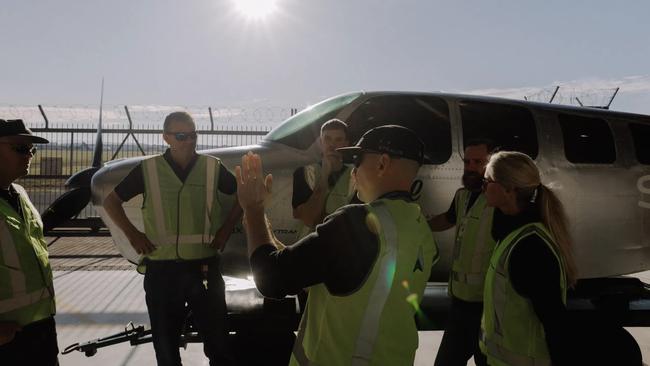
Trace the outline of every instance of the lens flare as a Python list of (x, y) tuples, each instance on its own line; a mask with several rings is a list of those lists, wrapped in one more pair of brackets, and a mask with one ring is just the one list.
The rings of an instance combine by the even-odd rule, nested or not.
[(252, 20), (261, 20), (266, 18), (277, 10), (277, 0), (232, 0), (234, 4), (236, 10), (246, 17)]

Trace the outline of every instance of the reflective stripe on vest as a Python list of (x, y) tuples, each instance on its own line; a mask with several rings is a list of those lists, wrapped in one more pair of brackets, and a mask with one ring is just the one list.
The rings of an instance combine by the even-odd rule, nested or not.
[[(13, 238), (7, 226), (6, 222), (3, 219), (0, 223), (0, 239), (3, 257), (5, 265), (10, 269), (10, 278), (14, 294), (17, 293), (26, 293), (26, 288), (25, 275), (22, 270), (22, 267), (20, 263)], [(0, 310), (5, 312), (10, 310), (3, 310), (0, 305)]]
[(50, 298), (50, 293), (47, 288), (43, 287), (30, 293), (25, 293), (21, 295), (15, 295), (12, 298), (4, 300), (0, 300), (0, 312), (5, 313), (19, 309), (38, 302), (42, 300)]
[(161, 186), (158, 174), (157, 163), (157, 159), (165, 159), (160, 155), (146, 160), (142, 163), (147, 165), (146, 171), (148, 182), (147, 187), (148, 191), (147, 194), (151, 195), (151, 201), (153, 205), (154, 217), (156, 231), (155, 235), (157, 239), (155, 244), (162, 245), (209, 243), (214, 239), (210, 232), (211, 225), (210, 216), (212, 211), (214, 198), (214, 191), (217, 160), (210, 158), (206, 158), (206, 177), (205, 198), (206, 206), (204, 224), (204, 231), (200, 234), (167, 234), (176, 230), (170, 230), (165, 225), (163, 202), (160, 188)]
[(544, 334), (544, 329), (527, 299), (516, 293), (510, 282), (508, 270), (508, 261), (514, 247), (522, 240), (531, 235), (536, 235), (542, 239), (552, 252), (557, 260), (560, 271), (560, 285), (562, 293), (562, 301), (566, 304), (566, 280), (563, 263), (554, 246), (554, 241), (543, 225), (539, 223), (525, 225), (514, 231), (499, 243), (491, 261), (486, 280), (484, 310), (481, 331), (480, 346), (488, 357), (488, 362), (496, 366), (503, 365), (520, 365), (529, 366), (550, 365), (550, 358)]
[(507, 350), (497, 343), (490, 340), (484, 338), (483, 334), (481, 334), (481, 339), (489, 350), (490, 353), (500, 360), (509, 365), (526, 366), (551, 366), (552, 364), (551, 359), (536, 359), (523, 355), (515, 354)]
[(463, 188), (458, 191), (455, 197), (456, 220), (457, 226), (450, 277), (450, 293), (460, 299), (467, 301), (481, 302), (483, 298), (483, 287), (485, 275), (493, 249), (496, 244), (491, 234), (491, 229), (494, 209), (487, 206), (484, 194), (480, 194), (469, 207), (471, 192)]
[(317, 366), (316, 364), (311, 362), (306, 355), (303, 344), (306, 324), (304, 324), (308, 316), (309, 307), (307, 306), (304, 310), (303, 315), (301, 320), (292, 352), (292, 357), (297, 361), (298, 365), (303, 366)]
[(378, 279), (375, 283), (368, 302), (368, 307), (363, 318), (359, 335), (357, 339), (356, 348), (353, 356), (352, 365), (356, 366), (369, 364), (373, 351), (378, 332), (380, 318), (389, 295), (395, 275), (395, 268), (397, 253), (397, 233), (394, 221), (387, 207), (381, 201), (372, 205), (379, 220), (387, 245), (387, 255), (383, 257), (378, 264), (380, 269)]
[(173, 243), (168, 236), (167, 238), (165, 235), (167, 231), (163, 214), (163, 208), (162, 197), (160, 189), (160, 181), (158, 175), (157, 163), (156, 158), (151, 158), (144, 161), (143, 164), (147, 165), (147, 169), (145, 169), (148, 181), (152, 183), (146, 185), (147, 194), (151, 195), (152, 199), (151, 201), (153, 205), (156, 232), (159, 237), (158, 245), (167, 245), (175, 243), (176, 234), (173, 237)]

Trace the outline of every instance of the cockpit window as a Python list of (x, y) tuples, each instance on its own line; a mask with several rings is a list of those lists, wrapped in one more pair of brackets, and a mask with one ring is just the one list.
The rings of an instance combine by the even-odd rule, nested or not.
[(330, 119), (335, 118), (338, 112), (362, 94), (360, 93), (353, 93), (334, 97), (307, 108), (295, 115), (291, 117), (269, 133), (265, 138), (265, 140), (277, 142), (299, 149), (304, 150), (310, 147), (320, 134), (320, 128), (323, 123)]
[(347, 121), (349, 128), (351, 143), (355, 143), (363, 134), (372, 128), (387, 124), (396, 124), (409, 128), (418, 134), (425, 145), (425, 164), (441, 164), (447, 161), (451, 155), (451, 132), (448, 103), (443, 99), (438, 97), (426, 95), (385, 95), (370, 98), (362, 103), (350, 116)]
[(613, 135), (609, 126), (605, 120), (598, 118), (588, 117), (570, 114), (559, 114), (558, 118), (561, 128), (563, 136), (565, 153), (567, 160), (573, 163), (592, 164), (610, 164), (615, 162), (616, 158), (616, 153)]
[(520, 151), (535, 159), (538, 153), (538, 142), (535, 124), (533, 116), (529, 109), (519, 106), (497, 103), (462, 101), (460, 105), (464, 143), (476, 139), (490, 139), (502, 150)]

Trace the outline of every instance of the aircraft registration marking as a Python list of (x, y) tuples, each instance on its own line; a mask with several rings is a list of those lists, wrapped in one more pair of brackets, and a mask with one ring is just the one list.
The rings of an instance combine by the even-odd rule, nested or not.
[[(647, 187), (645, 183), (650, 182), (650, 175), (645, 175), (640, 177), (637, 181), (637, 187), (641, 194), (650, 194), (650, 187)], [(650, 202), (648, 202), (640, 200), (638, 203), (639, 206), (646, 209), (650, 209)]]

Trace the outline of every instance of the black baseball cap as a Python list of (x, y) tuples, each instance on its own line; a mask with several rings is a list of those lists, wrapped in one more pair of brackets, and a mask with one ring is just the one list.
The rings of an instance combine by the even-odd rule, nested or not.
[(21, 119), (7, 120), (0, 119), (0, 137), (19, 136), (29, 137), (30, 141), (34, 143), (49, 143), (49, 141), (45, 138), (33, 135), (32, 131), (28, 128), (25, 125)]
[(348, 163), (354, 161), (354, 157), (364, 152), (384, 153), (389, 155), (389, 156), (413, 160), (422, 165), (424, 160), (424, 144), (414, 131), (405, 127), (397, 125), (384, 125), (372, 129), (366, 132), (359, 140), (355, 146), (340, 148), (336, 150), (343, 155), (343, 160)]

